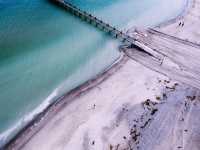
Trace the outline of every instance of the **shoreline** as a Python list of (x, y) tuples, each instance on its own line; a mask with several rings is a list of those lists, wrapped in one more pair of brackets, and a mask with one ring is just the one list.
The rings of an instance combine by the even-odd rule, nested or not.
[[(11, 150), (14, 146), (14, 149), (18, 149), (24, 145), (26, 144), (26, 142), (38, 132), (39, 132), (42, 127), (46, 124), (48, 120), (51, 120), (52, 116), (53, 116), (60, 110), (68, 104), (74, 99), (83, 95), (88, 92), (93, 88), (97, 86), (101, 83), (106, 80), (115, 73), (127, 62), (129, 58), (124, 54), (123, 54), (121, 58), (115, 62), (103, 72), (98, 75), (92, 79), (72, 90), (48, 106), (43, 112), (39, 114), (23, 129), (17, 134), (15, 138), (8, 143), (5, 147)], [(152, 28), (157, 28), (157, 27), (161, 28), (168, 25), (176, 22), (184, 17), (191, 8), (191, 6), (188, 2), (188, 4), (181, 13), (181, 14), (176, 17), (158, 25)], [(192, 2), (195, 0), (186, 0)], [(24, 143), (21, 145), (19, 144)]]
[(169, 25), (174, 23), (184, 18), (189, 12), (192, 8), (193, 3), (194, 5), (195, 0), (186, 0), (186, 3), (183, 9), (180, 13), (180, 14), (173, 18), (168, 20), (167, 21), (154, 26), (154, 27), (151, 28), (162, 28)]
[[(104, 71), (93, 78), (87, 81), (76, 88), (68, 92), (56, 100), (45, 109), (44, 110), (44, 111), (40, 113), (31, 121), (14, 136), (4, 147), (7, 149), (11, 149), (16, 148), (14, 149), (19, 149), (25, 145), (27, 140), (34, 136), (46, 123), (53, 116), (60, 110), (76, 98), (81, 96), (85, 94), (95, 87), (102, 83), (102, 82), (106, 80), (116, 72), (122, 67), (123, 67), (123, 64), (127, 62), (129, 58), (123, 53), (121, 53), (120, 57), (112, 64), (106, 69)], [(43, 122), (42, 124), (40, 123)]]

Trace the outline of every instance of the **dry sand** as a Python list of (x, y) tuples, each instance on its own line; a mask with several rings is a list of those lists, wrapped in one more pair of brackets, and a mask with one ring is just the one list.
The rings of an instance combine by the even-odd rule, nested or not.
[[(180, 38), (183, 39), (199, 44), (200, 44), (200, 28), (199, 30), (200, 24), (200, 1), (198, 0), (191, 0), (194, 2), (190, 4), (191, 6), (191, 8), (184, 17), (179, 20), (178, 20), (175, 22), (163, 27), (163, 26), (156, 28), (159, 30), (163, 32)], [(179, 26), (180, 23), (184, 24), (183, 26)]]
[[(107, 72), (103, 82), (92, 82), (95, 86), (83, 94), (71, 98), (67, 97), (62, 100), (63, 107), (58, 109), (51, 109), (39, 123), (31, 128), (29, 132), (30, 138), (26, 134), (17, 141), (15, 146), (10, 145), (9, 149), (38, 150), (113, 150), (120, 150), (124, 149), (131, 150), (173, 150), (177, 149), (192, 150), (200, 150), (200, 115), (200, 93), (197, 86), (193, 87), (190, 85), (182, 83), (184, 80), (177, 75), (173, 80), (159, 73), (152, 70), (151, 66), (147, 65), (148, 60), (155, 58), (148, 57), (140, 51), (137, 55), (124, 56), (119, 68)], [(156, 29), (180, 38), (189, 40), (196, 43), (200, 40), (200, 31), (199, 27), (200, 23), (200, 0), (194, 0), (193, 6), (182, 20), (185, 23), (183, 27), (178, 26), (180, 21), (176, 20), (176, 22)], [(178, 67), (177, 63), (165, 60), (165, 64), (169, 67), (163, 72), (160, 70), (161, 73), (168, 75), (166, 70)], [(146, 58), (146, 64), (148, 68), (142, 65), (145, 61), (138, 63), (136, 57), (141, 58)], [(160, 61), (155, 60), (155, 62), (159, 65)], [(176, 82), (176, 77), (180, 81)]]

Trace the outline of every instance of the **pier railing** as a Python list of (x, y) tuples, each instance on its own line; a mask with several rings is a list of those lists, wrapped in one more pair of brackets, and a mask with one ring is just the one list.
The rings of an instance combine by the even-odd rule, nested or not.
[(130, 36), (116, 28), (112, 26), (108, 23), (107, 23), (100, 19), (87, 12), (82, 10), (74, 5), (70, 3), (65, 0), (53, 0), (53, 2), (55, 2), (62, 6), (63, 7), (69, 12), (78, 17), (104, 31), (105, 32), (106, 32), (118, 39), (122, 40), (126, 45), (129, 45), (126, 47), (138, 48), (143, 51), (156, 58), (160, 60), (161, 59), (160, 54), (159, 54), (142, 43), (136, 40), (138, 39), (135, 38)]
[(74, 15), (86, 21), (91, 24), (92, 24), (98, 28), (110, 34), (116, 38), (120, 39), (124, 42), (128, 44), (133, 44), (135, 39), (131, 37), (122, 31), (112, 26), (108, 23), (106, 23), (102, 20), (96, 17), (89, 13), (78, 8), (74, 5), (64, 0), (55, 0), (58, 4), (64, 7), (68, 11)]

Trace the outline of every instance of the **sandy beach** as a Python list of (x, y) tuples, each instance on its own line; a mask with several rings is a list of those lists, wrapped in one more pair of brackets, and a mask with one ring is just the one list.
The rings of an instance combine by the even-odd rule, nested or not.
[(191, 7), (187, 6), (183, 16), (172, 20), (167, 23), (152, 29), (148, 29), (141, 31), (129, 30), (130, 36), (137, 36), (138, 40), (159, 54), (159, 58), (153, 57), (133, 48), (121, 50), (122, 56), (120, 60), (105, 72), (64, 96), (58, 103), (52, 105), (10, 143), (6, 148), (16, 150), (20, 149), (25, 150), (91, 150), (139, 150), (173, 150), (177, 149), (186, 150), (200, 150), (200, 118), (198, 114), (200, 113), (200, 75), (199, 70), (200, 62), (198, 59), (200, 55), (199, 49), (200, 33), (200, 0), (191, 0)]
[[(196, 0), (192, 1), (190, 5), (191, 5), (189, 10), (185, 15), (175, 22), (170, 24), (166, 26), (157, 27), (157, 29), (161, 31), (162, 32), (166, 33), (170, 35), (178, 37), (178, 38), (193, 42), (193, 43), (200, 44), (199, 42), (200, 36), (200, 30), (198, 29), (200, 24), (200, 16), (199, 12), (200, 6), (200, 1)], [(182, 23), (182, 26), (179, 26), (180, 23)]]

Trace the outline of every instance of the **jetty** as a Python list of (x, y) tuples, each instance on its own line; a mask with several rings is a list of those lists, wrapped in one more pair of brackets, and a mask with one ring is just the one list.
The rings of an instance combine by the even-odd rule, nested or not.
[(122, 41), (123, 42), (125, 47), (136, 48), (137, 48), (142, 51), (143, 51), (156, 58), (159, 60), (163, 59), (162, 58), (160, 54), (153, 50), (137, 40), (137, 39), (133, 37), (128, 35), (122, 31), (98, 18), (87, 12), (82, 10), (74, 5), (70, 3), (65, 0), (53, 0), (53, 2), (65, 8), (67, 11), (76, 16), (92, 25), (101, 30), (108, 33), (114, 37)]

